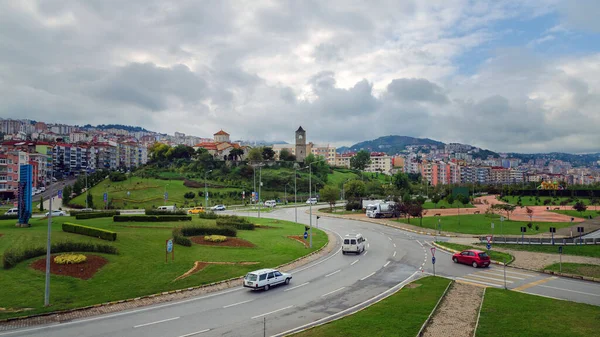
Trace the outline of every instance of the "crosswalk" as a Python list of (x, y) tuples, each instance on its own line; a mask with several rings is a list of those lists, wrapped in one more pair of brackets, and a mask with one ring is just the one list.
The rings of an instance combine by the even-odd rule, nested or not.
[(534, 278), (538, 277), (539, 275), (522, 271), (506, 270), (506, 273), (502, 267), (497, 268), (491, 267), (490, 268), (478, 270), (472, 273), (459, 277), (455, 277), (456, 281), (486, 287), (491, 287), (504, 288), (506, 281), (506, 286), (511, 288), (519, 284), (525, 283)]

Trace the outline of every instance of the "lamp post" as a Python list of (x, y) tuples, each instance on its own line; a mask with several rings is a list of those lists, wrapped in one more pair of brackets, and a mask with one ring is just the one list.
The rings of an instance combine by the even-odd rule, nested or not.
[(205, 199), (205, 212), (208, 208), (208, 201), (207, 184), (207, 174), (213, 171), (214, 170), (208, 170), (210, 171), (205, 171), (204, 174), (205, 189), (204, 193)]
[(258, 207), (258, 218), (260, 218), (260, 192), (262, 183), (261, 178), (261, 169), (264, 165), (264, 163), (259, 163), (251, 164), (252, 168), (253, 166), (254, 178), (254, 191), (256, 194), (256, 167), (260, 168), (259, 169), (259, 186), (256, 204)]
[(164, 204), (166, 207), (167, 195), (167, 187), (169, 184), (167, 183), (164, 188), (164, 195), (163, 193)]
[(312, 248), (312, 199), (311, 201), (312, 193), (312, 164), (326, 160), (326, 158), (324, 158), (319, 160), (309, 163), (308, 167), (309, 169), (309, 211), (310, 217), (309, 215), (310, 220), (309, 221), (310, 229), (310, 233), (309, 248)]
[(284, 187), (284, 205), (287, 204), (287, 186), (291, 186), (290, 187), (292, 186), (288, 183), (286, 183), (286, 185)]
[[(46, 259), (45, 282), (45, 289), (44, 306), (49, 306), (50, 288), (50, 268), (51, 246), (51, 238), (52, 216), (52, 200), (53, 196), (52, 183), (49, 186), (50, 191), (49, 198), (49, 204), (48, 225), (47, 236)], [(51, 154), (51, 162), (50, 175), (52, 180), (54, 170), (53, 169), (54, 164), (53, 159), (53, 151)]]

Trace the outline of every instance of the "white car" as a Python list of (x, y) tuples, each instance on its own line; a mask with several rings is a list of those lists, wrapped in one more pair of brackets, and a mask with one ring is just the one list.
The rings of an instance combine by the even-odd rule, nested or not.
[(318, 200), (317, 202), (317, 198), (309, 198), (306, 202), (306, 204), (317, 204)]
[(244, 287), (251, 288), (252, 290), (263, 289), (267, 291), (273, 286), (280, 284), (289, 284), (292, 278), (291, 274), (278, 271), (274, 269), (261, 269), (249, 273), (245, 276), (243, 284)]
[(10, 208), (9, 210), (4, 213), (4, 215), (18, 215), (18, 208)]
[[(61, 210), (53, 210), (52, 212), (52, 216), (66, 216), (66, 212), (65, 212)], [(45, 215), (47, 218), (50, 214), (50, 212), (46, 212)]]
[(264, 202), (264, 206), (274, 208), (272, 207), (276, 207), (276, 201), (274, 200), (268, 200)]
[(212, 207), (211, 210), (216, 211), (225, 211), (226, 209), (227, 208), (223, 205), (216, 205)]

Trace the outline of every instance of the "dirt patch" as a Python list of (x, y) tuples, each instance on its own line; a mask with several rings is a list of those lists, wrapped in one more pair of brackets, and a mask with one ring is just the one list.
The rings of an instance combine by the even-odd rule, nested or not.
[(216, 246), (237, 247), (256, 247), (253, 243), (245, 240), (233, 237), (227, 237), (227, 240), (223, 242), (213, 242), (204, 240), (204, 236), (192, 236), (194, 237), (189, 237), (191, 241), (197, 244), (212, 246)]
[(421, 286), (423, 284), (416, 283), (412, 282), (414, 283), (410, 283), (406, 285), (405, 284), (405, 288), (416, 288)]
[[(560, 262), (560, 256), (556, 254), (533, 252), (521, 251), (495, 247), (494, 249), (501, 252), (509, 253), (515, 257), (514, 261), (511, 265), (516, 267), (533, 270), (542, 270), (545, 266)], [(600, 265), (600, 258), (581, 256), (568, 255), (562, 254), (562, 262), (589, 264)]]
[(469, 337), (473, 335), (483, 294), (483, 288), (476, 286), (458, 283), (455, 282), (451, 287), (432, 318), (430, 323), (425, 330), (423, 336), (462, 336)]
[(309, 243), (302, 237), (304, 236), (286, 236), (291, 239), (292, 239), (301, 243), (307, 248), (309, 248)]
[[(85, 280), (90, 279), (101, 268), (108, 263), (108, 260), (100, 256), (94, 255), (86, 255), (88, 261), (78, 264), (72, 264), (62, 265), (54, 263), (54, 257), (58, 255), (52, 255), (51, 258), (50, 272), (55, 275), (71, 276)], [(31, 265), (31, 267), (38, 271), (45, 272), (46, 268), (46, 261), (45, 257), (34, 261)]]
[(0, 233), (0, 237), (4, 236), (2, 235), (4, 234)]
[(231, 262), (209, 262), (198, 261), (194, 262), (194, 267), (184, 274), (180, 276), (173, 281), (175, 281), (188, 277), (193, 274), (202, 270), (207, 266), (210, 264), (231, 265), (252, 265), (259, 264), (259, 262), (237, 262), (239, 263)]

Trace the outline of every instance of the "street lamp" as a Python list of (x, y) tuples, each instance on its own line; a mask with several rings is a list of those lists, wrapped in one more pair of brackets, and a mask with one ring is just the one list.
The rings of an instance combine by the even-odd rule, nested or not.
[(257, 201), (256, 203), (258, 207), (258, 218), (260, 218), (260, 195), (262, 182), (261, 179), (261, 168), (266, 164), (262, 163), (258, 163), (256, 164), (252, 164), (254, 175), (254, 191), (256, 194), (256, 177), (255, 170), (257, 166), (259, 169), (259, 188), (257, 197)]
[(166, 205), (167, 197), (167, 186), (169, 186), (169, 184), (167, 183), (164, 188), (164, 196), (163, 194), (164, 200), (164, 205)]
[(305, 169), (307, 167), (299, 168), (296, 165), (294, 168), (295, 173), (294, 180), (294, 197), (295, 205), (294, 203), (295, 220), (296, 224), (298, 222), (297, 217), (297, 206), (298, 208), (297, 199), (297, 171)]
[(292, 186), (288, 183), (286, 183), (286, 185), (284, 187), (284, 205), (287, 204), (287, 186), (291, 186), (290, 187)]
[(326, 158), (322, 158), (322, 159), (309, 163), (308, 167), (309, 169), (309, 211), (310, 217), (309, 215), (310, 221), (309, 220), (310, 227), (310, 233), (309, 248), (312, 248), (312, 199), (311, 201), (312, 193), (312, 164), (313, 164), (326, 160)]
[[(46, 259), (45, 282), (45, 289), (44, 306), (49, 306), (50, 288), (50, 268), (51, 246), (51, 238), (52, 216), (52, 203), (53, 195), (52, 184), (50, 184), (49, 187), (50, 192), (49, 197), (49, 204), (48, 225), (47, 236)], [(53, 166), (54, 166), (53, 157), (54, 148), (51, 153), (51, 159), (50, 157), (51, 165), (50, 170), (51, 182), (54, 173)]]
[(213, 171), (214, 170), (208, 170), (210, 171), (205, 171), (204, 173), (205, 191), (205, 212), (208, 208), (208, 202), (207, 185), (207, 174)]

